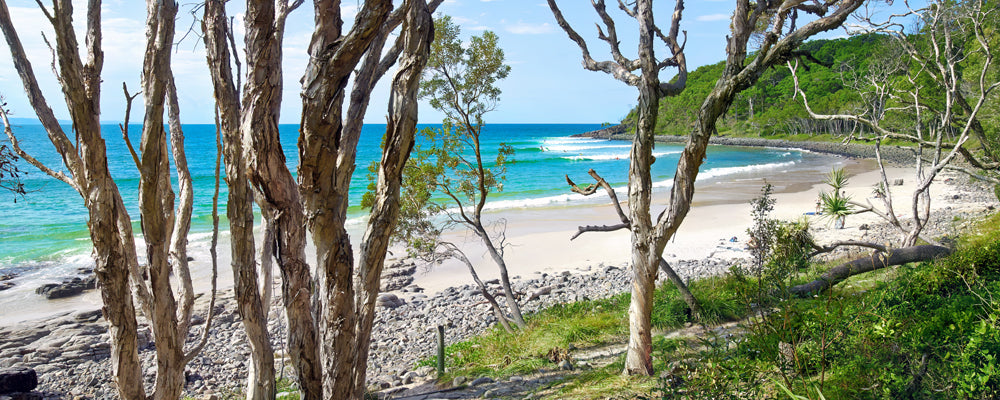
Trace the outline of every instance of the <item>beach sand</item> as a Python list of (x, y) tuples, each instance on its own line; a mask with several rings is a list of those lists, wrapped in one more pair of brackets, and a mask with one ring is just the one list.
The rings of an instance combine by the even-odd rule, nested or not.
[[(703, 259), (738, 260), (748, 256), (744, 249), (752, 222), (750, 200), (758, 196), (765, 179), (776, 187), (775, 206), (771, 218), (789, 221), (806, 219), (818, 244), (822, 244), (849, 239), (865, 240), (868, 232), (857, 228), (884, 222), (876, 214), (867, 213), (848, 216), (844, 229), (834, 229), (828, 219), (806, 213), (815, 212), (819, 192), (830, 189), (821, 180), (827, 171), (819, 174), (815, 171), (779, 176), (760, 177), (699, 185), (694, 196), (694, 205), (677, 233), (666, 246), (663, 256), (670, 264), (680, 260), (699, 260)], [(598, 205), (570, 206), (548, 209), (505, 210), (502, 217), (507, 219), (507, 247), (505, 257), (511, 277), (534, 278), (538, 274), (565, 271), (588, 271), (599, 264), (625, 266), (630, 261), (630, 240), (628, 231), (586, 233), (571, 241), (579, 225), (617, 224), (618, 218), (609, 200)], [(845, 193), (855, 201), (862, 203), (871, 202), (881, 209), (883, 202), (873, 196), (872, 189), (881, 179), (881, 174), (873, 160), (843, 160), (841, 164), (851, 175)], [(457, 262), (447, 262), (416, 273), (414, 283), (431, 294), (452, 286), (473, 283), (472, 279), (465, 265)], [(903, 185), (890, 187), (896, 213), (902, 219), (911, 217), (911, 195), (916, 185), (913, 168), (886, 167), (888, 180), (903, 179)], [(476, 237), (458, 232), (447, 234), (448, 239), (465, 245), (465, 250), (483, 280), (498, 278), (499, 272)], [(941, 183), (953, 174), (942, 174), (931, 188), (933, 212), (949, 207), (956, 211), (984, 208), (981, 203), (966, 204), (953, 198), (959, 188)], [(654, 195), (654, 215), (658, 214), (669, 197), (669, 193), (661, 192)]]
[[(713, 259), (729, 261), (744, 258), (747, 230), (751, 225), (750, 200), (758, 196), (765, 181), (774, 185), (776, 202), (772, 218), (787, 220), (807, 218), (815, 237), (820, 244), (846, 239), (864, 239), (865, 232), (857, 230), (860, 225), (882, 222), (876, 215), (870, 213), (848, 216), (845, 229), (833, 229), (825, 218), (804, 215), (815, 210), (819, 192), (828, 188), (822, 181), (831, 168), (842, 167), (848, 171), (850, 180), (845, 192), (862, 203), (868, 200), (881, 205), (872, 195), (872, 188), (880, 179), (880, 174), (873, 160), (836, 159), (832, 164), (823, 168), (770, 172), (766, 177), (748, 173), (698, 183), (693, 206), (680, 229), (663, 251), (666, 261)], [(627, 266), (630, 259), (630, 240), (628, 231), (586, 233), (571, 241), (579, 225), (617, 224), (618, 218), (605, 193), (600, 191), (584, 202), (486, 212), (485, 221), (506, 220), (505, 258), (512, 278), (532, 279), (543, 273), (599, 270), (600, 265)], [(34, 294), (34, 286), (9, 289), (24, 292), (2, 305), (0, 312), (0, 324), (9, 324), (102, 307), (99, 292), (95, 290), (68, 299), (46, 300)], [(464, 263), (448, 261), (441, 264), (419, 268), (413, 283), (429, 295), (450, 287), (474, 283)], [(477, 237), (462, 228), (446, 233), (445, 238), (463, 248), (483, 280), (496, 279), (500, 274)], [(893, 167), (885, 169), (890, 181), (901, 178), (904, 185), (891, 187), (898, 215), (910, 216), (910, 198), (915, 182), (912, 168)], [(223, 231), (219, 246), (219, 290), (231, 288), (233, 280), (228, 253), (229, 237)], [(932, 210), (950, 207), (961, 209), (962, 201), (951, 201), (957, 187), (938, 183), (932, 186)], [(197, 292), (208, 292), (210, 288), (211, 261), (200, 259), (192, 262), (192, 274)], [(654, 216), (662, 210), (669, 198), (667, 188), (660, 188), (653, 194)], [(405, 258), (405, 248), (396, 245), (387, 259)], [(591, 179), (580, 171), (574, 178), (583, 186)], [(356, 249), (363, 226), (358, 226), (352, 236)], [(207, 246), (207, 240), (192, 241), (192, 246)], [(202, 249), (191, 253), (208, 254), (208, 250)], [(622, 192), (619, 196), (623, 201), (628, 197)], [(981, 208), (981, 204), (966, 205)], [(306, 254), (314, 254), (310, 247)]]

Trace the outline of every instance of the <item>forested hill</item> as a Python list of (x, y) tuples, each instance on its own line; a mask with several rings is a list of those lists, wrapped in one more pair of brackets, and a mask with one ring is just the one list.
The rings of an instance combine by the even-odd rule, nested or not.
[[(802, 45), (802, 49), (827, 66), (804, 60), (808, 70), (799, 69), (800, 81), (808, 96), (810, 104), (816, 112), (841, 112), (854, 111), (859, 105), (860, 98), (851, 86), (857, 72), (868, 71), (870, 62), (878, 62), (888, 56), (884, 43), (889, 41), (883, 36), (871, 34), (840, 39), (811, 41)], [(719, 130), (723, 132), (748, 133), (753, 132), (764, 135), (783, 134), (793, 135), (807, 132), (828, 133), (845, 129), (842, 123), (822, 123), (809, 119), (799, 98), (793, 99), (794, 82), (786, 66), (767, 71), (757, 84), (739, 95), (724, 117), (719, 122)], [(685, 135), (690, 133), (700, 105), (714, 86), (724, 67), (725, 60), (714, 64), (700, 67), (689, 73), (686, 89), (678, 96), (661, 99), (656, 133), (663, 135)], [(623, 123), (635, 118), (634, 109)]]

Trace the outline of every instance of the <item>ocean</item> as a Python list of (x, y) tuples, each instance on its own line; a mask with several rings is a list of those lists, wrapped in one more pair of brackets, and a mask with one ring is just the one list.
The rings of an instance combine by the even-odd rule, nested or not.
[[(92, 265), (87, 227), (87, 213), (80, 195), (67, 185), (51, 178), (22, 161), (19, 167), (26, 172), (23, 182), (28, 193), (22, 197), (0, 192), (0, 275), (14, 273), (14, 288), (0, 291), (0, 316), (9, 315), (16, 305), (38, 300), (33, 289), (44, 283), (57, 282), (77, 274), (77, 269)], [(586, 172), (592, 168), (623, 193), (627, 178), (630, 142), (570, 137), (575, 134), (600, 129), (598, 124), (491, 124), (484, 127), (483, 139), (484, 155), (489, 160), (501, 143), (510, 144), (515, 151), (502, 192), (491, 196), (487, 206), (492, 212), (501, 213), (506, 209), (562, 207), (584, 204), (607, 204), (607, 196), (597, 195), (586, 198), (570, 192), (565, 181), (567, 173), (581, 186), (593, 182)], [(756, 177), (795, 173), (801, 170), (828, 170), (831, 159), (828, 155), (783, 149), (712, 146), (698, 178), (699, 185), (733, 183)], [(192, 230), (190, 237), (192, 257), (206, 259), (211, 227), (211, 199), (213, 190), (216, 147), (214, 125), (184, 125), (185, 143), (195, 190)], [(138, 173), (116, 124), (103, 125), (110, 168), (139, 234), (137, 198)], [(386, 125), (370, 124), (363, 128), (351, 190), (350, 231), (361, 232), (366, 212), (358, 205), (367, 185), (367, 166), (379, 158), (381, 138)], [(24, 124), (13, 128), (25, 150), (49, 166), (61, 167), (61, 162), (40, 125)], [(658, 190), (669, 189), (682, 144), (659, 144), (653, 152), (657, 159), (652, 168), (654, 187)], [(294, 173), (297, 162), (297, 125), (280, 125), (281, 136), (289, 167)], [(130, 126), (131, 138), (137, 149), (142, 126)], [(224, 202), (226, 189), (223, 181), (220, 198)], [(221, 229), (226, 230), (223, 204)], [(439, 125), (421, 125), (421, 129)]]

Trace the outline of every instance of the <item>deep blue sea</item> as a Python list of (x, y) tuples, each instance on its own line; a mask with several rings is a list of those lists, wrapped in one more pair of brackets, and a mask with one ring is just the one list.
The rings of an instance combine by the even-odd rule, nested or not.
[[(484, 127), (484, 150), (488, 160), (500, 143), (507, 143), (515, 149), (514, 164), (510, 166), (503, 192), (490, 198), (488, 208), (496, 210), (521, 207), (560, 206), (586, 201), (568, 191), (564, 175), (569, 173), (581, 184), (591, 183), (586, 171), (593, 168), (615, 187), (626, 186), (630, 142), (575, 138), (569, 136), (601, 128), (595, 124), (492, 124)], [(28, 192), (23, 198), (5, 192), (0, 194), (0, 273), (19, 273), (18, 281), (61, 280), (66, 271), (91, 264), (86, 212), (81, 197), (70, 187), (38, 171), (22, 161), (21, 170), (28, 172), (23, 181)], [(743, 148), (712, 146), (698, 182), (743, 174), (764, 174), (794, 170), (802, 165), (822, 163), (822, 155), (781, 149)], [(216, 149), (214, 125), (184, 125), (186, 147), (195, 187), (195, 206), (191, 242), (207, 242), (211, 226), (211, 201)], [(117, 125), (109, 124), (103, 127), (107, 144), (109, 166), (138, 229), (137, 195), (138, 174)], [(358, 225), (364, 220), (364, 212), (358, 205), (367, 184), (367, 166), (380, 155), (379, 145), (385, 125), (365, 125), (361, 138), (351, 193), (350, 218)], [(49, 166), (62, 166), (40, 125), (24, 124), (13, 127), (24, 149)], [(661, 145), (653, 151), (658, 160), (653, 164), (654, 186), (661, 188), (669, 187), (682, 145)], [(290, 168), (294, 172), (297, 161), (297, 125), (281, 125), (282, 141)], [(130, 128), (136, 149), (141, 128), (137, 125)], [(226, 199), (224, 182), (220, 199)], [(0, 305), (4, 300), (4, 291), (0, 291)]]

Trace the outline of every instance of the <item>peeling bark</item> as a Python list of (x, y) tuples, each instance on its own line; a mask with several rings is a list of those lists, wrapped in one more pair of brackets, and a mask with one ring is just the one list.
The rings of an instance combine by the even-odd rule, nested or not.
[(234, 274), (234, 295), (237, 301), (237, 310), (242, 319), (251, 350), (251, 362), (248, 370), (246, 398), (255, 400), (272, 399), (275, 394), (274, 382), (273, 351), (267, 329), (267, 317), (266, 312), (269, 302), (264, 302), (258, 292), (257, 268), (253, 230), (253, 193), (250, 186), (241, 126), (241, 110), (238, 87), (234, 80), (231, 63), (229, 22), (225, 13), (225, 2), (218, 0), (206, 1), (202, 27), (206, 49), (207, 60), (213, 83), (225, 158), (226, 180), (228, 188), (227, 215), (230, 225), (232, 262), (231, 266)]
[[(119, 394), (124, 399), (174, 399), (179, 397), (184, 383), (183, 366), (200, 347), (185, 355), (182, 350), (188, 329), (193, 294), (186, 262), (186, 235), (190, 225), (191, 179), (187, 171), (175, 92), (171, 83), (170, 59), (177, 3), (147, 1), (147, 41), (142, 80), (145, 105), (144, 128), (141, 140), (141, 158), (130, 148), (140, 172), (140, 199), (141, 222), (150, 266), (148, 283), (138, 275), (138, 262), (130, 218), (108, 169), (105, 144), (100, 131), (100, 76), (102, 68), (100, 1), (92, 0), (88, 3), (86, 37), (86, 62), (81, 60), (72, 20), (72, 5), (67, 1), (57, 2), (51, 10), (42, 9), (55, 31), (57, 71), (76, 134), (75, 142), (69, 139), (58, 124), (38, 85), (10, 19), (5, 0), (0, 0), (0, 25), (33, 108), (40, 119), (69, 174), (54, 171), (31, 157), (24, 158), (48, 174), (70, 185), (82, 195), (90, 218), (88, 225), (94, 247), (95, 269), (104, 304), (103, 312), (110, 326), (112, 370)], [(150, 320), (157, 345), (157, 373), (153, 393), (147, 397), (142, 384), (143, 376), (138, 356), (136, 334), (136, 313), (133, 301), (133, 288), (145, 315)], [(167, 136), (163, 126), (164, 103), (170, 101), (170, 122), (181, 191), (181, 205), (175, 212), (167, 149)], [(170, 276), (176, 264), (181, 282), (182, 310), (179, 314)], [(6, 113), (2, 113), (7, 133), (19, 154), (23, 154), (7, 121)]]
[[(48, 174), (68, 184), (80, 193), (88, 210), (90, 236), (94, 245), (95, 273), (98, 279), (103, 303), (102, 312), (109, 325), (112, 373), (120, 398), (132, 400), (145, 399), (143, 387), (132, 382), (142, 382), (142, 371), (138, 356), (136, 336), (137, 325), (129, 278), (130, 270), (129, 265), (135, 263), (135, 253), (128, 253), (122, 239), (132, 236), (131, 226), (127, 226), (127, 232), (119, 232), (118, 214), (127, 214), (117, 188), (108, 171), (105, 144), (100, 134), (100, 75), (103, 65), (103, 53), (101, 47), (100, 1), (92, 0), (88, 3), (86, 63), (81, 60), (74, 29), (71, 22), (72, 6), (68, 3), (55, 12), (46, 14), (55, 31), (60, 79), (76, 133), (76, 144), (70, 140), (60, 126), (40, 89), (17, 33), (13, 27), (5, 0), (0, 0), (0, 26), (11, 52), (15, 67), (21, 79), (31, 105), (46, 131), (50, 140), (61, 157), (69, 175), (58, 173), (36, 161), (32, 164)], [(20, 156), (27, 160), (32, 160), (19, 148), (4, 111), (5, 131)]]
[[(629, 181), (629, 214), (632, 242), (633, 293), (630, 308), (630, 336), (625, 367), (625, 373), (653, 374), (649, 322), (652, 301), (651, 296), (658, 262), (667, 243), (674, 235), (690, 209), (698, 169), (704, 161), (709, 138), (715, 133), (717, 120), (733, 102), (736, 95), (756, 82), (765, 70), (788, 59), (802, 42), (817, 33), (839, 27), (850, 14), (862, 4), (862, 0), (836, 0), (821, 7), (795, 0), (751, 3), (747, 0), (739, 0), (732, 18), (731, 33), (727, 38), (727, 60), (722, 75), (699, 109), (698, 121), (680, 157), (674, 178), (667, 210), (653, 220), (649, 210), (652, 189), (648, 166), (655, 160), (652, 156), (655, 123), (659, 97), (679, 93), (687, 77), (682, 46), (678, 45), (676, 37), (684, 3), (677, 1), (669, 34), (664, 34), (653, 22), (651, 2), (639, 0), (629, 7), (620, 2), (620, 7), (639, 23), (639, 57), (633, 61), (621, 57), (613, 34), (614, 26), (608, 22), (603, 1), (594, 1), (594, 8), (601, 15), (609, 34), (599, 31), (599, 38), (609, 43), (617, 66), (609, 65), (610, 61), (596, 62), (591, 57), (585, 41), (565, 21), (553, 0), (547, 1), (560, 26), (582, 50), (585, 69), (605, 72), (638, 89), (639, 97), (637, 130), (631, 151)], [(772, 18), (756, 52), (748, 59), (747, 43), (758, 25), (759, 18)], [(656, 62), (651, 40), (658, 36), (672, 52), (673, 57)], [(675, 83), (663, 83), (658, 80), (659, 69), (671, 65), (678, 65), (679, 73)], [(817, 19), (797, 28), (795, 22), (797, 9), (819, 15)], [(789, 32), (785, 32), (786, 25), (791, 25)]]

